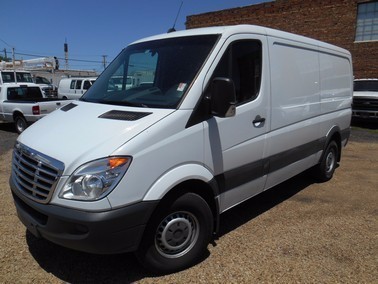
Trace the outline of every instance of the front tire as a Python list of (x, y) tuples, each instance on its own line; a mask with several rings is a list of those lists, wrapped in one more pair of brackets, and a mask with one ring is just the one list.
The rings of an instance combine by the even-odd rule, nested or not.
[(203, 198), (196, 194), (192, 193), (187, 193), (177, 199), (169, 206), (162, 208), (158, 212), (148, 225), (141, 243), (139, 250), (136, 254), (140, 262), (148, 269), (158, 274), (175, 272), (188, 267), (194, 264), (199, 260), (206, 250), (206, 248), (211, 239), (213, 231), (213, 217), (212, 212), (207, 203)]

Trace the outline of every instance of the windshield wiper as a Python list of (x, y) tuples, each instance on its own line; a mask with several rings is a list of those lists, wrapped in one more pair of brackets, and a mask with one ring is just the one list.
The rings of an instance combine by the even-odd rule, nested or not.
[(91, 100), (89, 100), (85, 98), (81, 97), (80, 99), (79, 97), (79, 101), (88, 102), (94, 103), (97, 101)]
[(140, 103), (131, 102), (126, 100), (118, 101), (100, 100), (97, 102), (103, 104), (117, 105), (122, 106), (126, 106), (141, 107), (148, 108), (148, 105), (147, 105)]

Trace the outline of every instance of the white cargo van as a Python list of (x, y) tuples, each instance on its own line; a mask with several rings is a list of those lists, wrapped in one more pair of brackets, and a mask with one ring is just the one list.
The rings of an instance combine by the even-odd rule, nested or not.
[[(188, 30), (155, 36), (132, 43), (111, 63), (82, 98), (65, 106), (27, 129), (18, 139), (14, 149), (13, 165), (10, 183), (19, 218), (33, 234), (69, 248), (95, 253), (114, 253), (136, 251), (139, 260), (151, 270), (161, 272), (177, 271), (195, 263), (206, 250), (208, 244), (218, 231), (220, 215), (234, 206), (306, 170), (311, 168), (321, 182), (332, 178), (350, 133), (352, 89), (353, 83), (351, 55), (348, 51), (319, 41), (263, 27), (242, 25)], [(137, 74), (147, 82), (128, 87), (127, 79)], [(116, 89), (112, 79), (123, 77)]]
[(96, 77), (86, 78), (88, 77), (85, 77), (81, 78), (64, 78), (59, 82), (58, 91), (58, 97), (64, 99), (79, 99), (93, 84), (97, 78)]

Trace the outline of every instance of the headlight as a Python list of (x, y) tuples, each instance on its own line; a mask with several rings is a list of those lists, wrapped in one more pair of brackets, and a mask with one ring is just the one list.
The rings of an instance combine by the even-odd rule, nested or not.
[(80, 167), (70, 176), (59, 195), (59, 197), (67, 199), (82, 200), (89, 201), (101, 199), (111, 191), (116, 186), (127, 170), (131, 162), (131, 157), (111, 157), (93, 161), (83, 165)]

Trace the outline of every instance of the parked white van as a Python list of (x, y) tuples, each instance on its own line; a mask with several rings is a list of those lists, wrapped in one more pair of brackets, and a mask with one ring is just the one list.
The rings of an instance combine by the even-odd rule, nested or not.
[(59, 82), (58, 91), (58, 97), (64, 99), (79, 99), (93, 84), (97, 78), (95, 77), (85, 77), (81, 78), (64, 78)]
[[(69, 248), (95, 253), (115, 253), (135, 251), (140, 261), (151, 270), (165, 273), (180, 270), (193, 264), (202, 256), (212, 238), (216, 237), (221, 213), (254, 196), (306, 170), (311, 168), (321, 182), (332, 178), (350, 133), (351, 108), (353, 81), (351, 55), (346, 50), (308, 38), (259, 26), (241, 25), (187, 30), (155, 36), (132, 43), (112, 62), (80, 100), (68, 104), (32, 126), (20, 135), (15, 146), (10, 183), (19, 218), (33, 234)], [(146, 82), (131, 87), (127, 86), (127, 78), (146, 73)], [(120, 75), (124, 78), (118, 87), (114, 88), (113, 78)]]

